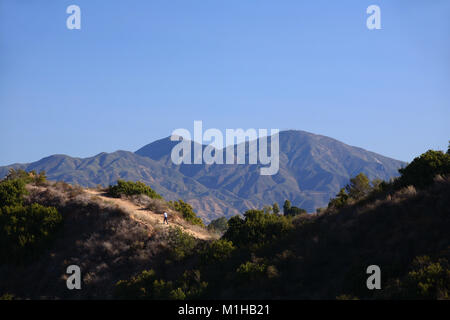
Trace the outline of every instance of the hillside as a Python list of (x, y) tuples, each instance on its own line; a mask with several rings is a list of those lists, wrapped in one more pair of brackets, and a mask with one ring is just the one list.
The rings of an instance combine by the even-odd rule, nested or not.
[[(244, 215), (231, 218), (228, 222), (228, 229), (220, 240), (199, 245), (197, 250), (187, 256), (179, 263), (170, 265), (162, 272), (155, 270), (145, 270), (133, 277), (118, 284), (116, 296), (120, 298), (143, 299), (161, 298), (161, 292), (153, 280), (164, 283), (166, 288), (180, 291), (165, 291), (162, 297), (181, 299), (205, 298), (210, 299), (392, 299), (450, 299), (450, 240), (448, 231), (450, 227), (450, 152), (428, 151), (416, 159), (401, 172), (401, 176), (393, 181), (370, 185), (364, 175), (358, 175), (321, 213), (310, 215), (282, 216), (262, 210), (249, 210)], [(380, 287), (376, 290), (369, 290), (367, 286), (367, 268), (374, 265), (379, 267), (381, 274)], [(192, 275), (196, 276), (186, 291), (185, 275)]]
[[(214, 211), (218, 215), (227, 214), (228, 210), (221, 208), (226, 208), (226, 202), (218, 191), (208, 189), (193, 179), (185, 176), (176, 170), (147, 158), (125, 151), (119, 151), (112, 153), (101, 153), (91, 158), (74, 158), (64, 155), (55, 155), (44, 158), (39, 161), (29, 164), (17, 164), (5, 167), (0, 167), (0, 177), (5, 176), (11, 168), (29, 171), (45, 171), (49, 179), (53, 181), (61, 181), (86, 187), (107, 186), (114, 183), (119, 179), (134, 181), (141, 181), (151, 186), (168, 200), (186, 199), (188, 195), (199, 195), (198, 199), (207, 199), (205, 207), (210, 208), (209, 212)], [(242, 202), (243, 200), (229, 194), (226, 199)], [(235, 209), (233, 213), (238, 214)]]
[[(38, 219), (30, 217), (28, 221), (18, 218), (24, 225), (10, 234), (11, 226), (5, 226), (15, 221), (2, 214), (3, 199), (0, 194), (0, 225), (2, 232), (0, 239), (0, 297), (5, 293), (13, 293), (16, 298), (27, 299), (35, 299), (112, 298), (115, 282), (131, 276), (143, 268), (159, 266), (176, 256), (174, 242), (209, 240), (217, 238), (216, 234), (183, 219), (179, 212), (165, 205), (163, 200), (157, 202), (156, 211), (150, 210), (151, 199), (144, 196), (113, 198), (107, 195), (104, 190), (75, 187), (63, 182), (47, 182), (39, 183), (29, 182), (26, 186), (26, 192), (23, 202), (24, 206), (38, 205), (56, 209), (62, 218), (55, 229), (45, 232), (52, 236), (44, 242), (33, 244), (32, 238), (39, 242), (39, 236), (30, 234), (40, 229), (32, 223), (39, 223)], [(83, 292), (67, 291), (65, 270), (71, 264), (79, 265), (83, 272)], [(30, 242), (18, 247), (13, 243), (20, 240), (15, 233), (23, 233), (22, 238), (29, 238)], [(169, 212), (169, 225), (163, 224), (163, 211)], [(40, 223), (47, 224), (48, 218)]]
[(361, 172), (365, 173), (371, 179), (377, 178), (387, 180), (398, 175), (397, 171), (404, 163), (358, 148), (347, 145), (334, 139), (301, 131), (285, 131), (280, 133), (280, 172), (273, 176), (260, 176), (259, 165), (173, 165), (170, 159), (171, 150), (176, 143), (167, 138), (157, 141), (145, 146), (134, 153), (123, 151), (118, 151), (110, 154), (102, 153), (92, 157), (83, 159), (60, 155), (51, 156), (30, 164), (18, 164), (0, 168), (0, 177), (6, 175), (10, 167), (28, 170), (45, 171), (50, 180), (60, 180), (88, 187), (93, 187), (99, 184), (105, 186), (112, 184), (119, 179), (141, 181), (148, 184), (167, 199), (172, 200), (180, 198), (192, 204), (200, 216), (206, 221), (222, 216), (230, 217), (236, 214), (240, 214), (253, 207), (259, 207), (276, 202), (280, 204), (289, 199), (296, 205), (313, 212), (316, 208), (325, 206), (328, 202), (350, 178)]
[[(344, 299), (450, 299), (450, 197), (450, 152), (428, 151), (403, 169), (395, 181), (372, 184), (362, 173), (353, 178), (325, 210), (315, 214), (278, 214), (256, 208), (225, 221), (222, 237), (190, 222), (197, 219), (187, 204), (168, 203), (149, 187), (139, 183), (119, 182), (109, 189), (86, 189), (61, 182), (48, 182), (43, 175), (18, 171), (10, 173), (0, 184), (0, 297), (25, 299)], [(74, 263), (83, 270), (83, 290), (67, 290), (65, 269)], [(368, 290), (366, 268), (372, 265), (379, 266), (381, 271), (381, 290)], [(163, 211), (169, 211), (169, 226), (161, 224)]]

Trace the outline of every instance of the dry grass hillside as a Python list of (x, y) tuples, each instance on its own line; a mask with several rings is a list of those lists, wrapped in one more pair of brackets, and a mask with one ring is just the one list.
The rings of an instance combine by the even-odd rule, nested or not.
[[(28, 194), (24, 200), (26, 204), (36, 203), (56, 208), (63, 215), (63, 222), (52, 244), (38, 259), (24, 265), (5, 264), (0, 266), (0, 292), (13, 292), (14, 296), (22, 299), (33, 298), (65, 299), (80, 298), (111, 298), (114, 286), (117, 281), (128, 278), (144, 268), (160, 268), (170, 257), (171, 243), (174, 232), (179, 228), (199, 241), (215, 237), (205, 229), (191, 224), (183, 220), (179, 213), (168, 207), (164, 201), (152, 199), (142, 195), (128, 198), (109, 198), (102, 190), (86, 189), (61, 182), (46, 182), (39, 185), (27, 184)], [(66, 286), (66, 267), (73, 264), (80, 266), (83, 277), (83, 290), (68, 290)], [(169, 212), (169, 225), (163, 225), (163, 211)], [(153, 212), (147, 208), (154, 208)]]
[[(118, 180), (117, 184), (104, 189), (85, 189), (60, 182), (47, 182), (44, 173), (12, 171), (0, 183), (0, 297), (24, 299), (238, 299), (450, 299), (450, 241), (448, 231), (450, 227), (450, 148), (448, 152), (429, 150), (399, 171), (400, 177), (389, 182), (372, 180), (362, 173), (357, 175), (329, 202), (328, 207), (310, 215), (286, 201), (283, 206), (283, 216), (273, 207), (256, 208), (224, 221), (215, 221), (207, 228), (224, 232), (220, 239), (209, 233), (190, 205), (182, 200), (166, 202), (155, 190), (141, 182)], [(80, 266), (82, 273), (82, 290), (67, 290), (65, 269), (72, 264)], [(382, 272), (381, 289), (373, 291), (367, 285), (367, 267), (377, 265)], [(162, 225), (164, 211), (169, 213), (170, 226)]]

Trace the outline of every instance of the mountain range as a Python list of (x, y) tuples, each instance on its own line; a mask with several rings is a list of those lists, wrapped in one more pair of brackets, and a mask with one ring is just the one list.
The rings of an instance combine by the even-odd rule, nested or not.
[(134, 152), (118, 151), (111, 153), (103, 153), (87, 158), (76, 158), (65, 155), (53, 155), (32, 163), (16, 164), (0, 167), (0, 178), (5, 176), (10, 168), (40, 171), (44, 170), (49, 180), (60, 180), (87, 187), (113, 184), (119, 179), (141, 181), (149, 185), (168, 200), (182, 199), (190, 203), (201, 217), (207, 222), (221, 216), (229, 217), (251, 208), (258, 208), (278, 202), (281, 206), (287, 198), (292, 204), (311, 212), (320, 207), (326, 206), (330, 198), (334, 197), (341, 187), (348, 183), (349, 179), (363, 171), (371, 180), (376, 178), (387, 180), (398, 175), (398, 169), (406, 165), (404, 162), (389, 158), (357, 147), (353, 147), (331, 138), (302, 131), (292, 130), (279, 132), (280, 155), (279, 172), (272, 176), (260, 175), (261, 164), (211, 164), (187, 164), (175, 165), (171, 160), (171, 151), (176, 142), (166, 138), (151, 143)]

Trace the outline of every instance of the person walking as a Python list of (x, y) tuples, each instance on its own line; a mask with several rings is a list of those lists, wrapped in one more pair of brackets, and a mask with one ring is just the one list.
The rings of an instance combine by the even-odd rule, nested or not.
[(167, 223), (168, 225), (168, 216), (167, 212), (164, 212), (164, 219), (163, 224)]

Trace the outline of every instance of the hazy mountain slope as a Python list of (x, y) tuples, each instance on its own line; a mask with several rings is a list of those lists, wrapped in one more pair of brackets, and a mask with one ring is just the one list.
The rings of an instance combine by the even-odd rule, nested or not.
[(259, 171), (260, 165), (187, 165), (175, 166), (171, 163), (170, 156), (171, 149), (177, 143), (171, 141), (167, 138), (157, 141), (138, 150), (137, 154), (151, 158), (161, 163), (175, 168), (185, 175), (194, 179), (210, 189), (226, 191), (245, 199), (260, 207), (275, 202), (281, 203), (286, 199), (291, 199), (294, 203), (312, 211), (315, 207), (325, 205), (351, 177), (361, 172), (366, 173), (371, 179), (376, 178), (387, 180), (398, 175), (397, 170), (405, 163), (359, 148), (350, 146), (331, 138), (300, 131), (285, 131), (280, 133), (280, 169), (278, 174), (273, 176), (261, 176)]
[(0, 167), (0, 178), (6, 175), (10, 168), (40, 171), (45, 170), (49, 180), (59, 180), (83, 186), (92, 187), (99, 184), (105, 186), (113, 184), (119, 179), (131, 180), (135, 181), (139, 180), (149, 185), (168, 200), (184, 199), (193, 205), (204, 219), (213, 211), (213, 217), (224, 215), (230, 216), (241, 213), (236, 208), (240, 206), (249, 207), (251, 203), (228, 192), (223, 193), (219, 191), (209, 189), (193, 179), (182, 174), (169, 166), (164, 165), (146, 157), (142, 157), (131, 152), (123, 151), (118, 151), (113, 153), (101, 153), (93, 157), (83, 159), (62, 155), (54, 155), (30, 164), (15, 164), (11, 166)]
[(17, 164), (0, 168), (0, 178), (7, 174), (10, 167), (47, 172), (48, 178), (52, 180), (60, 180), (84, 186), (106, 185), (113, 184), (118, 179), (139, 180), (148, 184), (167, 199), (172, 200), (180, 198), (193, 204), (199, 215), (207, 221), (222, 215), (230, 216), (241, 213), (250, 208), (259, 207), (277, 202), (281, 205), (285, 199), (290, 199), (294, 205), (299, 206), (311, 211), (326, 204), (350, 178), (361, 172), (366, 173), (371, 179), (376, 178), (387, 180), (397, 175), (397, 171), (404, 163), (358, 148), (347, 145), (331, 138), (300, 131), (285, 131), (280, 133), (280, 169), (278, 174), (271, 176), (260, 176), (260, 165), (174, 165), (171, 160), (171, 149), (179, 142), (174, 142), (167, 138), (159, 140), (145, 146), (134, 153), (125, 151), (119, 151), (112, 153), (101, 153), (93, 157), (83, 159), (60, 155), (51, 156), (30, 164)]

